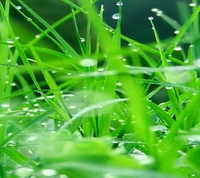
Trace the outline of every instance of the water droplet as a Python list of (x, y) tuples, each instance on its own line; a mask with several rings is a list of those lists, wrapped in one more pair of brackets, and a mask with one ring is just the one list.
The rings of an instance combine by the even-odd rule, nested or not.
[(57, 174), (56, 170), (52, 169), (45, 169), (41, 171), (41, 174), (44, 176), (50, 176), (48, 177), (52, 176), (55, 176)]
[(118, 13), (114, 14), (113, 14), (112, 18), (116, 20), (120, 19), (120, 14)]
[(195, 7), (197, 5), (194, 3), (190, 3), (189, 6), (191, 7)]
[(91, 67), (97, 64), (97, 63), (98, 62), (93, 59), (84, 59), (80, 61), (80, 65), (84, 66), (85, 67)]
[(155, 18), (151, 17), (148, 17), (148, 20), (153, 20)]
[(198, 67), (200, 67), (200, 59), (196, 59), (194, 62), (194, 65)]
[(20, 6), (15, 6), (15, 8), (19, 10), (23, 8)]
[(118, 86), (122, 86), (122, 83), (121, 82), (117, 82), (116, 86), (117, 85)]
[(124, 3), (120, 1), (115, 4), (118, 6), (122, 6), (123, 4)]
[(8, 38), (7, 43), (12, 44), (14, 43), (13, 40), (9, 39)]
[(16, 170), (15, 173), (17, 176), (22, 177), (27, 177), (31, 176), (31, 175), (33, 171), (31, 168), (20, 168)]
[(163, 12), (164, 11), (158, 10), (156, 13), (157, 16), (162, 16)]
[(77, 107), (73, 105), (68, 107), (71, 109), (76, 109)]
[(82, 43), (85, 42), (85, 38), (80, 38), (80, 40)]
[(177, 46), (173, 49), (176, 51), (181, 51), (183, 49), (179, 46)]
[(186, 59), (185, 58), (184, 63), (188, 64), (186, 63), (189, 63), (189, 61), (190, 60)]
[(158, 12), (160, 10), (156, 8), (152, 8), (151, 11), (154, 12)]
[(167, 91), (168, 90), (169, 90), (173, 88), (172, 86), (168, 85), (165, 87)]
[(100, 72), (102, 72), (106, 69), (102, 68), (99, 68), (98, 71)]
[(16, 86), (16, 83), (11, 83), (11, 86)]
[(28, 107), (24, 107), (23, 109), (24, 111), (28, 111), (30, 109)]
[(69, 177), (63, 174), (62, 174), (58, 176), (60, 177), (58, 178), (67, 178)]
[(2, 106), (1, 104), (2, 108), (8, 108), (9, 106), (9, 104), (2, 104)]
[(179, 32), (179, 30), (177, 30), (173, 32), (175, 33), (173, 34), (178, 34)]
[(36, 38), (39, 38), (40, 36), (40, 34), (35, 35)]
[(27, 22), (28, 20), (29, 22), (33, 20), (31, 18), (27, 18)]
[(40, 105), (37, 103), (35, 103), (34, 106), (37, 107)]

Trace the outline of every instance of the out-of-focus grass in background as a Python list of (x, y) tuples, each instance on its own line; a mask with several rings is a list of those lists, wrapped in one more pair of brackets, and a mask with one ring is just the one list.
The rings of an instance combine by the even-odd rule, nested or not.
[[(18, 178), (23, 177), (94, 178), (122, 178), (155, 177), (159, 178), (178, 177), (200, 177), (200, 172), (198, 156), (200, 151), (199, 142), (199, 118), (199, 101), (200, 97), (199, 88), (199, 15), (200, 7), (197, 0), (190, 2), (183, 1), (158, 3), (123, 1), (113, 2), (109, 1), (87, 1), (81, 0), (77, 2), (68, 0), (58, 1), (41, 1), (37, 3), (29, 1), (25, 2), (21, 0), (13, 1), (0, 2), (1, 21), (0, 28), (0, 53), (1, 57), (0, 66), (1, 70), (0, 81), (0, 177)], [(144, 9), (148, 10), (149, 15), (145, 17)], [(160, 28), (157, 24), (162, 23), (167, 25)], [(167, 5), (171, 10), (162, 11)], [(176, 13), (174, 17), (170, 12)], [(111, 6), (115, 9), (113, 13)], [(169, 28), (169, 33), (165, 33)]]

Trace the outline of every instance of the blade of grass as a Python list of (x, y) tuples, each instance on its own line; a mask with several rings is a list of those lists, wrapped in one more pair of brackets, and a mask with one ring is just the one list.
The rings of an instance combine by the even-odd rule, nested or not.
[[(161, 58), (163, 68), (164, 67), (168, 67), (168, 65), (166, 57), (163, 49), (162, 46), (159, 36), (152, 20), (151, 17), (149, 19), (151, 23), (153, 30), (156, 40), (159, 50)], [(174, 88), (169, 88), (171, 89), (167, 89), (167, 92), (170, 99), (174, 108), (176, 117), (178, 116), (181, 110), (179, 102), (178, 97), (176, 94), (176, 92)], [(172, 78), (171, 73), (170, 74), (167, 70), (165, 73), (166, 81), (172, 82), (170, 81), (172, 81), (171, 78)]]
[(198, 6), (195, 10), (193, 14), (190, 17), (181, 28), (179, 31), (179, 32), (172, 40), (171, 44), (167, 49), (165, 52), (165, 55), (168, 57), (174, 50), (174, 49), (178, 44), (182, 38), (185, 34), (188, 29), (195, 20), (196, 19), (198, 15), (200, 10), (200, 6)]
[(0, 147), (5, 147), (9, 142), (10, 141), (17, 136), (22, 132), (23, 132), (27, 129), (38, 123), (39, 123), (43, 120), (45, 119), (54, 112), (52, 109), (49, 110), (37, 116), (31, 120), (26, 122), (22, 127), (14, 131), (11, 135), (0, 141)]
[(20, 0), (17, 1), (34, 17), (43, 25), (48, 29), (50, 30), (50, 31), (60, 43), (65, 49), (66, 51), (65, 50), (66, 54), (67, 54), (71, 57), (76, 59), (80, 57), (79, 56), (69, 44), (50, 26), (52, 25), (50, 25), (36, 13), (22, 1)]

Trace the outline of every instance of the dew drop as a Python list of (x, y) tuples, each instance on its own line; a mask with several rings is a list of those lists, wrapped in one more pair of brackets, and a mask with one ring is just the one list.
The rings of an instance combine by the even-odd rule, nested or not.
[(99, 67), (98, 72), (102, 72), (106, 69), (103, 68), (100, 68)]
[(179, 46), (177, 46), (173, 49), (176, 51), (181, 51), (183, 49)]
[(195, 7), (197, 5), (194, 3), (190, 3), (189, 6), (191, 7)]
[(63, 174), (62, 174), (58, 176), (60, 177), (58, 178), (67, 178), (69, 177)]
[(190, 60), (186, 59), (185, 58), (184, 63), (188, 64), (186, 63), (189, 63), (189, 61)]
[(167, 91), (168, 90), (169, 90), (173, 88), (172, 86), (167, 86), (165, 87)]
[(124, 3), (120, 1), (115, 4), (118, 6), (122, 6), (123, 4)]
[(11, 86), (16, 86), (16, 83), (11, 83)]
[(153, 17), (148, 17), (148, 21), (149, 19), (150, 21), (154, 19)]
[(8, 108), (9, 106), (9, 104), (2, 104), (2, 106), (1, 104), (2, 108)]
[(156, 13), (157, 16), (162, 16), (163, 12), (164, 11), (158, 10)]
[(27, 22), (28, 20), (29, 22), (33, 20), (31, 18), (27, 18)]
[(12, 44), (14, 43), (13, 40), (9, 39), (8, 38), (7, 43)]
[(153, 12), (157, 12), (160, 11), (156, 8), (152, 8), (151, 11)]
[(20, 168), (16, 170), (15, 173), (17, 176), (22, 177), (27, 177), (31, 176), (31, 175), (33, 171), (31, 168)]
[(114, 14), (113, 14), (112, 18), (116, 20), (120, 19), (120, 14), (118, 13)]
[(15, 8), (19, 10), (23, 8), (20, 6), (15, 6)]
[(49, 176), (47, 177), (54, 176), (55, 176), (57, 172), (55, 171), (57, 170), (51, 169), (45, 169), (41, 171), (41, 174), (44, 176)]
[(77, 107), (73, 105), (68, 107), (71, 109), (76, 109)]
[(38, 34), (34, 37), (39, 38), (41, 36)]
[(84, 59), (80, 61), (80, 65), (84, 66), (85, 67), (91, 67), (95, 65), (96, 65), (97, 62), (93, 59)]
[(198, 67), (200, 67), (200, 59), (196, 59), (194, 62), (194, 65)]
[(80, 40), (82, 43), (85, 42), (85, 38), (80, 38)]
[(175, 33), (173, 34), (178, 34), (179, 32), (179, 30), (177, 30), (173, 32)]

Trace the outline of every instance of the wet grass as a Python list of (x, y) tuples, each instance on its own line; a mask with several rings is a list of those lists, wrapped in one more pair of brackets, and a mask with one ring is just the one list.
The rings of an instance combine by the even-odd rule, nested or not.
[[(199, 58), (198, 54), (199, 22), (198, 16), (200, 9), (195, 0), (189, 5), (181, 2), (178, 7), (182, 23), (176, 22), (158, 9), (153, 9), (157, 16), (174, 28), (175, 34), (168, 40), (161, 41), (152, 16), (149, 18), (155, 40), (152, 44), (143, 44), (121, 34), (121, 22), (123, 18), (123, 1), (118, 1), (119, 12), (112, 17), (118, 22), (114, 30), (103, 21), (104, 6), (97, 10), (94, 3), (82, 0), (77, 5), (68, 0), (63, 0), (63, 5), (70, 7), (71, 12), (53, 25), (49, 24), (22, 1), (18, 0), (18, 6), (7, 0), (4, 6), (0, 1), (1, 23), (1, 30), (0, 53), (1, 57), (0, 94), (0, 177), (5, 178), (31, 177), (86, 178), (132, 178), (144, 177), (151, 178), (186, 177), (200, 177), (200, 171), (198, 158), (200, 151), (199, 140), (200, 130), (199, 124), (200, 119), (199, 102), (200, 98), (199, 83)], [(39, 32), (29, 43), (22, 43), (16, 34), (8, 12), (15, 9)], [(69, 20), (73, 21), (75, 35), (80, 50), (76, 51), (55, 29)], [(86, 16), (86, 24), (84, 37), (77, 20), (78, 13)], [(49, 40), (56, 48), (41, 45), (41, 40)], [(120, 45), (122, 40), (126, 42), (127, 46)], [(155, 103), (155, 98), (160, 101)]]

